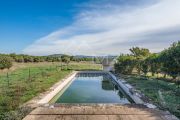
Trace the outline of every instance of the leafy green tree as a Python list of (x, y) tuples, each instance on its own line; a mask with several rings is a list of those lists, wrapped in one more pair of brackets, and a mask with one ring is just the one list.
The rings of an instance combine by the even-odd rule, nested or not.
[(133, 56), (138, 57), (146, 57), (150, 55), (151, 54), (149, 50), (145, 48), (134, 47), (130, 49), (131, 52)]
[(149, 64), (147, 59), (146, 59), (142, 61), (141, 64), (141, 69), (145, 76), (146, 76), (149, 70)]
[(117, 60), (119, 61), (115, 64), (115, 71), (122, 74), (132, 74), (133, 68), (134, 70), (135, 62), (135, 57), (131, 55), (120, 55)]
[(134, 59), (135, 63), (135, 68), (137, 71), (138, 75), (142, 74), (141, 73), (142, 67), (142, 65), (144, 58), (140, 56), (141, 57), (135, 57), (135, 61)]
[(19, 62), (20, 63), (24, 62), (24, 60), (23, 56), (19, 55), (15, 56), (14, 60), (15, 58), (15, 62)]
[(18, 56), (14, 53), (10, 53), (12, 54), (7, 55), (12, 58), (12, 61), (15, 61), (15, 58)]
[(24, 58), (24, 62), (27, 62), (25, 63), (30, 62), (34, 62), (34, 61), (33, 57), (28, 55), (24, 55), (23, 58)]
[(8, 68), (12, 67), (12, 59), (8, 56), (1, 56), (0, 59), (0, 69), (6, 69), (4, 68), (10, 69)]
[(48, 56), (48, 58), (47, 56), (45, 60), (48, 62), (53, 62), (53, 61), (52, 57)]
[(62, 63), (63, 62), (67, 64), (69, 64), (70, 60), (70, 57), (63, 57), (62, 59)]
[(67, 67), (68, 70), (68, 66), (70, 62), (70, 57), (69, 56), (65, 56), (62, 58), (62, 62), (66, 63)]
[(162, 52), (161, 51), (160, 58), (160, 59), (162, 63), (164, 72), (165, 72), (169, 75), (173, 77), (173, 79), (176, 79), (180, 74), (180, 41), (176, 42), (178, 43), (174, 43), (170, 46), (172, 47), (170, 47)]
[(156, 72), (158, 74), (161, 70), (161, 64), (159, 58), (159, 54), (151, 54), (147, 59), (146, 57), (147, 64), (148, 62), (149, 70), (152, 74), (152, 76), (154, 76)]
[(34, 60), (32, 61), (37, 62), (41, 62), (41, 58), (37, 56), (33, 58)]
[(151, 54), (149, 50), (145, 48), (134, 47), (130, 49), (130, 50), (132, 54), (136, 59), (135, 60), (136, 67), (135, 67), (137, 71), (137, 72), (140, 76), (141, 72), (141, 71), (145, 74), (147, 74), (148, 66), (145, 65), (145, 63), (148, 63), (143, 61)]

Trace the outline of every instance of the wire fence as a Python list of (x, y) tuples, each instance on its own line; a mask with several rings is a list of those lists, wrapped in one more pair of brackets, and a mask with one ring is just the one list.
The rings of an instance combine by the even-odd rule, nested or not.
[[(0, 77), (0, 114), (6, 112), (13, 110), (14, 110), (19, 107), (18, 106), (22, 104), (36, 95), (41, 92), (46, 91), (46, 88), (48, 88), (54, 83), (64, 74), (68, 74), (69, 73), (66, 68), (68, 68), (64, 65), (52, 65), (50, 66), (36, 67), (22, 68), (18, 70), (10, 72), (8, 72), (5, 74), (1, 74)], [(58, 74), (58, 73), (62, 73), (62, 74)]]
[[(66, 65), (53, 65), (55, 66), (43, 67), (31, 67), (27, 69), (27, 68), (24, 69), (19, 72), (7, 72), (6, 74), (0, 75), (0, 79), (2, 83), (3, 79), (5, 81), (7, 81), (8, 85), (11, 79), (15, 79), (16, 78), (20, 79), (22, 78), (18, 78), (21, 77), (25, 80), (30, 80), (30, 81), (35, 77), (40, 74), (43, 76), (41, 77), (47, 76), (47, 74), (48, 72), (56, 70), (57, 71), (66, 69)], [(16, 76), (20, 76), (18, 77)]]

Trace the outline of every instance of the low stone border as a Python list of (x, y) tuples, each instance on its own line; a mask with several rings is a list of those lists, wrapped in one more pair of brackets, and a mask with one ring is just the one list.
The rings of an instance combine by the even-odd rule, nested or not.
[(142, 99), (141, 100), (142, 95), (140, 95), (134, 87), (129, 84), (124, 80), (123, 79), (119, 79), (113, 74), (109, 72), (109, 73), (121, 87), (125, 90), (126, 94), (127, 94), (134, 100), (136, 104), (140, 104), (144, 105), (149, 108), (154, 108), (152, 109), (158, 108), (156, 106), (150, 103), (145, 101)]
[(122, 90), (123, 89), (124, 92), (137, 104), (144, 104), (144, 103), (143, 99), (142, 101), (140, 97), (135, 94), (132, 93), (130, 88), (126, 86), (123, 82), (123, 81), (118, 80), (117, 77), (112, 74), (113, 73), (108, 72), (109, 74), (113, 79), (119, 86)]

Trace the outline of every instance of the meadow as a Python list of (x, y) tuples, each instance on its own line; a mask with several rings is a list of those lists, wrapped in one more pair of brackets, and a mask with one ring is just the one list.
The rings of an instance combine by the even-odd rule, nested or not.
[(148, 102), (150, 102), (154, 104), (159, 108), (163, 110), (167, 110), (171, 112), (173, 114), (180, 118), (180, 89), (178, 85), (177, 84), (170, 81), (166, 81), (159, 78), (152, 77), (152, 76), (147, 77), (134, 75), (124, 75), (123, 77), (127, 82), (135, 87), (138, 91), (144, 95), (144, 97), (143, 99)]
[(74, 70), (101, 70), (102, 66), (98, 64), (94, 64), (90, 62), (73, 62), (68, 65), (58, 62), (44, 62), (40, 63), (14, 63), (12, 68), (8, 70), (1, 70), (0, 73), (0, 116), (4, 116), (6, 112), (7, 113), (9, 114), (6, 115), (11, 115), (7, 112), (17, 110), (20, 106), (40, 93), (44, 92), (54, 84), (65, 77), (69, 74)]

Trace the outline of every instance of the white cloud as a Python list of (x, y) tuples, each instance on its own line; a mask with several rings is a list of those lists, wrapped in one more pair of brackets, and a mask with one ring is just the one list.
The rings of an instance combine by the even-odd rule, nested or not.
[[(74, 54), (93, 55), (98, 55), (117, 54), (125, 52), (126, 53), (130, 47), (138, 45), (138, 46), (150, 48), (149, 49), (154, 52), (157, 52), (169, 46), (170, 42), (177, 41), (180, 37), (180, 4), (180, 0), (158, 0), (158, 2), (149, 5), (143, 6), (132, 7), (128, 6), (129, 10), (121, 5), (114, 5), (112, 4), (104, 9), (97, 9), (93, 8), (86, 10), (81, 11), (75, 18), (74, 22), (70, 25), (66, 27), (53, 32), (46, 36), (36, 41), (31, 45), (24, 49), (23, 52), (27, 54), (38, 55), (44, 55), (58, 53)], [(121, 10), (125, 8), (127, 10)]]

